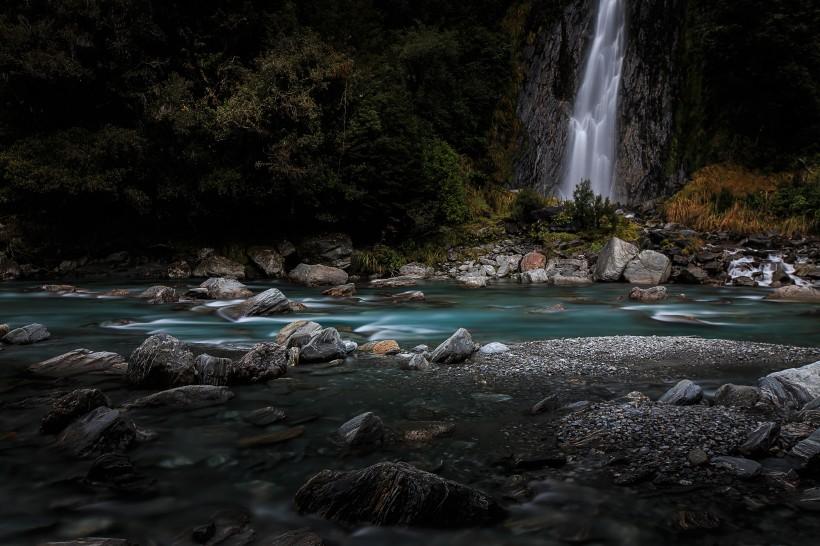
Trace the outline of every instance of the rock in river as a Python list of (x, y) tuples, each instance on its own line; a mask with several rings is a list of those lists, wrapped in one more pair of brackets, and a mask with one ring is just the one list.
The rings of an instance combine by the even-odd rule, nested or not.
[(193, 353), (181, 342), (176, 338), (167, 334), (157, 334), (148, 338), (136, 349), (132, 353), (129, 359), (127, 371), (128, 381), (134, 386), (163, 388), (194, 384), (197, 379)]
[(332, 287), (323, 291), (322, 294), (333, 297), (350, 297), (356, 295), (356, 289), (354, 283), (348, 283)]
[(347, 353), (346, 348), (338, 332), (335, 328), (325, 328), (312, 336), (307, 344), (303, 345), (299, 354), (299, 361), (307, 363), (327, 362), (339, 358), (344, 358)]
[(239, 360), (235, 363), (233, 372), (234, 380), (238, 382), (253, 383), (275, 379), (287, 373), (289, 355), (287, 349), (275, 343), (260, 343), (255, 345)]
[(125, 404), (125, 408), (153, 408), (192, 409), (225, 404), (234, 397), (234, 393), (228, 387), (209, 385), (188, 385), (154, 393)]
[(646, 303), (652, 303), (667, 300), (668, 294), (666, 287), (662, 286), (656, 286), (651, 288), (643, 289), (637, 287), (633, 287), (629, 294), (629, 299)]
[(141, 299), (146, 299), (151, 304), (157, 304), (176, 303), (179, 299), (175, 289), (167, 286), (158, 285), (150, 287), (142, 292), (137, 297)]
[(212, 277), (200, 284), (200, 288), (204, 288), (209, 299), (233, 299), (248, 298), (253, 296), (253, 292), (245, 285), (234, 279), (219, 277)]
[(263, 427), (282, 421), (286, 418), (286, 413), (283, 409), (271, 406), (267, 406), (250, 412), (243, 416), (243, 420), (253, 425)]
[(136, 440), (137, 432), (134, 423), (119, 411), (105, 407), (98, 407), (65, 428), (58, 438), (57, 445), (74, 457), (81, 458), (96, 456), (106, 453), (125, 450)]
[(29, 371), (36, 374), (51, 377), (67, 377), (84, 374), (103, 374), (122, 375), (126, 373), (127, 367), (127, 362), (121, 355), (111, 352), (96, 352), (86, 349), (76, 349), (28, 367)]
[(276, 343), (283, 346), (288, 346), (290, 338), (301, 336), (311, 336), (322, 329), (321, 325), (312, 321), (298, 320), (290, 323), (283, 327), (278, 333), (276, 339)]
[(370, 451), (376, 449), (382, 445), (384, 441), (385, 429), (382, 421), (378, 416), (371, 412), (366, 412), (351, 419), (339, 427), (337, 433), (344, 443), (351, 448), (358, 451)]
[(382, 462), (363, 469), (344, 472), (325, 470), (313, 476), (296, 492), (295, 503), (300, 513), (316, 513), (325, 518), (346, 524), (403, 525), (436, 528), (453, 528), (494, 524), (504, 519), (506, 512), (493, 498), (480, 491), (420, 470), (405, 463)]
[(233, 361), (229, 358), (221, 358), (206, 354), (202, 354), (196, 357), (195, 366), (199, 383), (205, 385), (225, 386), (230, 384), (233, 378)]
[(420, 353), (415, 353), (412, 357), (408, 359), (403, 361), (400, 365), (401, 369), (417, 371), (422, 371), (430, 369), (431, 366), (424, 354)]
[(807, 438), (797, 443), (788, 454), (789, 458), (797, 462), (800, 468), (805, 468), (812, 467), (816, 468), (820, 467), (820, 427)]
[(644, 250), (628, 263), (624, 272), (624, 277), (628, 282), (636, 284), (649, 284), (656, 285), (666, 283), (671, 275), (671, 262), (668, 257), (658, 252), (650, 250)]
[(99, 407), (110, 407), (110, 401), (104, 393), (96, 389), (77, 389), (54, 401), (49, 411), (41, 421), (41, 432), (48, 434), (57, 434), (77, 418)]
[(414, 286), (417, 285), (417, 278), (412, 276), (398, 276), (394, 277), (381, 279), (375, 279), (370, 281), (370, 285), (375, 288), (393, 288)]
[(780, 407), (799, 409), (820, 395), (820, 361), (797, 368), (791, 368), (771, 373), (759, 380), (759, 387), (764, 396)]
[(248, 255), (253, 263), (257, 265), (265, 274), (269, 278), (280, 277), (284, 272), (284, 258), (277, 250), (269, 248), (257, 248), (251, 250)]
[(638, 247), (632, 244), (613, 236), (602, 249), (599, 254), (594, 273), (595, 280), (604, 281), (616, 281), (620, 279), (624, 272), (628, 263), (638, 255), (639, 251)]
[(776, 289), (765, 298), (771, 300), (796, 302), (815, 303), (820, 303), (820, 290), (810, 286), (804, 286), (788, 285)]
[(2, 341), (7, 344), (24, 345), (36, 343), (48, 339), (51, 335), (44, 325), (35, 323), (14, 329), (3, 336)]
[(291, 309), (290, 301), (279, 289), (271, 288), (239, 304), (223, 309), (224, 313), (229, 317), (235, 319), (252, 316), (263, 316), (290, 313)]
[(702, 400), (703, 396), (702, 388), (694, 383), (689, 379), (682, 380), (660, 397), (658, 401), (660, 403), (681, 406), (691, 405), (696, 404)]
[(454, 334), (435, 349), (430, 357), (430, 361), (434, 363), (451, 364), (463, 362), (472, 356), (479, 347), (474, 343), (470, 334), (466, 329), (460, 328)]
[(338, 268), (321, 265), (310, 265), (302, 263), (289, 272), (289, 277), (292, 282), (309, 286), (314, 286), (327, 285), (334, 286), (346, 284), (348, 280), (348, 274), (343, 270)]
[(358, 350), (361, 352), (366, 352), (381, 355), (394, 355), (400, 353), (401, 349), (397, 341), (393, 340), (382, 340), (378, 341), (372, 341), (359, 346)]

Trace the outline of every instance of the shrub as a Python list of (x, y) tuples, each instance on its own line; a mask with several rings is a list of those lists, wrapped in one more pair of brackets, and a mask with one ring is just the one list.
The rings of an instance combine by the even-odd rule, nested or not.
[(595, 195), (591, 189), (591, 184), (589, 180), (585, 180), (575, 188), (570, 209), (573, 223), (582, 230), (603, 230), (614, 233), (618, 226), (618, 218), (615, 206), (610, 200), (599, 195)]
[(536, 191), (530, 188), (526, 188), (519, 191), (516, 196), (511, 209), (510, 218), (522, 224), (528, 224), (533, 222), (532, 213), (546, 206), (548, 201)]
[(353, 253), (351, 260), (351, 268), (354, 273), (365, 275), (375, 274), (379, 275), (394, 274), (406, 263), (406, 259), (397, 251), (385, 245), (377, 245), (369, 250), (358, 250)]

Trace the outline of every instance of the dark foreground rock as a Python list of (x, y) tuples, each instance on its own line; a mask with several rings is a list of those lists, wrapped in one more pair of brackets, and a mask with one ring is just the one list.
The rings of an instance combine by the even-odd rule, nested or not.
[(94, 460), (82, 482), (87, 487), (97, 489), (101, 488), (111, 490), (121, 494), (145, 497), (151, 496), (157, 492), (156, 480), (143, 474), (136, 469), (131, 461), (126, 455), (119, 453), (107, 453)]
[(308, 529), (296, 529), (298, 530), (289, 531), (275, 537), (264, 539), (259, 543), (263, 546), (323, 546), (326, 544), (319, 535)]
[(176, 338), (167, 334), (156, 334), (145, 340), (130, 356), (127, 369), (127, 378), (132, 385), (143, 387), (165, 388), (192, 384), (196, 383), (196, 372), (193, 353), (180, 341)]
[(235, 363), (233, 370), (233, 381), (241, 383), (254, 383), (278, 378), (286, 374), (289, 360), (289, 353), (287, 349), (275, 343), (260, 343), (255, 345)]
[(711, 464), (728, 472), (733, 475), (743, 479), (748, 479), (753, 478), (761, 474), (762, 466), (758, 462), (748, 459), (738, 457), (720, 456), (712, 459)]
[(2, 340), (4, 343), (16, 345), (27, 345), (43, 341), (48, 339), (52, 336), (45, 326), (37, 323), (33, 323), (19, 328), (13, 329), (3, 336)]
[(339, 358), (344, 358), (347, 353), (345, 346), (338, 332), (335, 328), (326, 328), (314, 334), (306, 344), (302, 346), (299, 356), (300, 362), (310, 363), (327, 362)]
[(702, 388), (694, 383), (689, 379), (682, 380), (660, 397), (659, 403), (683, 406), (696, 404), (702, 400), (703, 396)]
[(104, 393), (96, 389), (77, 389), (55, 401), (41, 423), (41, 432), (49, 434), (57, 434), (77, 418), (99, 407), (110, 407), (110, 401)]
[(338, 431), (338, 435), (347, 446), (357, 451), (371, 451), (381, 447), (384, 441), (385, 431), (383, 422), (378, 416), (371, 412), (366, 412), (351, 419), (339, 427)]
[(799, 409), (820, 395), (820, 361), (797, 368), (791, 368), (774, 372), (760, 379), (759, 386), (763, 395), (777, 406), (794, 409)]
[(478, 345), (473, 341), (469, 332), (465, 328), (460, 328), (449, 338), (437, 347), (431, 355), (430, 361), (434, 363), (447, 364), (451, 364), (463, 362), (469, 358), (478, 350)]
[(752, 408), (760, 401), (761, 395), (761, 391), (757, 387), (742, 385), (728, 384), (724, 384), (715, 392), (714, 401), (716, 405), (741, 407), (746, 408)]
[(237, 305), (223, 309), (224, 314), (231, 318), (236, 319), (243, 317), (276, 315), (291, 312), (291, 303), (285, 295), (278, 289), (272, 288), (261, 293)]
[(122, 375), (126, 373), (128, 365), (124, 357), (116, 353), (101, 351), (97, 352), (86, 349), (76, 349), (69, 352), (38, 363), (33, 364), (28, 368), (30, 372), (49, 377), (68, 377), (85, 374), (101, 374)]
[(504, 519), (507, 513), (496, 500), (480, 491), (420, 470), (408, 464), (384, 462), (363, 469), (344, 472), (325, 470), (315, 475), (299, 489), (294, 500), (299, 513), (316, 513), (328, 519), (346, 524), (403, 525), (437, 528), (453, 528), (494, 524)]
[(127, 408), (155, 408), (192, 409), (225, 404), (234, 397), (234, 392), (225, 386), (203, 385), (188, 385), (154, 393), (130, 402), (123, 406)]
[(60, 435), (57, 442), (58, 447), (75, 457), (80, 458), (95, 457), (105, 453), (122, 451), (128, 448), (137, 438), (136, 426), (131, 420), (123, 416), (120, 411), (104, 407), (99, 407), (69, 425)]
[(282, 421), (287, 417), (286, 413), (283, 409), (271, 406), (268, 406), (248, 413), (243, 416), (243, 420), (253, 425), (263, 427)]

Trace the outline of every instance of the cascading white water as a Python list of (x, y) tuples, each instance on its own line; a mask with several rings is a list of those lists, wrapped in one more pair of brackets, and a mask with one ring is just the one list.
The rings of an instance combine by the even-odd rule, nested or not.
[(613, 197), (613, 178), (617, 133), (617, 103), (625, 46), (625, 31), (624, 0), (599, 0), (594, 40), (585, 67), (582, 82), (576, 96), (570, 125), (564, 164), (564, 175), (560, 188), (561, 198), (570, 199), (574, 189), (582, 180), (589, 179), (594, 193), (607, 197)]

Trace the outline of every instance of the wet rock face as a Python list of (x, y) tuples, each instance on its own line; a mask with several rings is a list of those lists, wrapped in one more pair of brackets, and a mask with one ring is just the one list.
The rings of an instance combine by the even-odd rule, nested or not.
[(302, 346), (299, 356), (299, 360), (306, 363), (327, 362), (339, 358), (343, 358), (347, 353), (346, 348), (338, 332), (335, 328), (326, 328), (312, 335), (308, 342)]
[(233, 377), (235, 382), (251, 383), (275, 379), (286, 374), (288, 365), (288, 350), (275, 343), (258, 343), (240, 359), (234, 365)]
[(181, 342), (175, 337), (165, 334), (158, 334), (148, 338), (136, 349), (132, 353), (129, 359), (127, 371), (128, 381), (133, 385), (144, 387), (172, 387), (192, 384), (196, 382), (196, 372), (193, 353)]
[(48, 339), (52, 336), (45, 326), (41, 324), (34, 323), (22, 327), (14, 329), (5, 334), (2, 339), (4, 343), (16, 345), (26, 345), (36, 343)]
[(221, 358), (206, 354), (200, 354), (195, 361), (195, 367), (199, 382), (204, 385), (224, 386), (231, 383), (233, 371), (233, 361), (228, 358)]
[(224, 312), (229, 316), (233, 318), (237, 318), (249, 316), (264, 316), (288, 313), (291, 312), (291, 303), (288, 299), (279, 289), (271, 288), (237, 305), (225, 309)]
[(651, 284), (655, 285), (667, 282), (671, 274), (671, 262), (668, 257), (658, 252), (650, 250), (644, 250), (628, 263), (624, 271), (624, 277), (628, 282), (636, 284)]
[(121, 355), (111, 352), (96, 352), (86, 349), (76, 349), (69, 352), (32, 365), (28, 369), (33, 373), (49, 377), (67, 377), (85, 374), (102, 374), (121, 375), (126, 373), (127, 362)]
[[(682, 179), (679, 167), (667, 165), (674, 135), (674, 115), (679, 86), (677, 64), (685, 5), (685, 0), (634, 0), (626, 3), (627, 32), (625, 57), (618, 100), (618, 124), (619, 136), (615, 169), (617, 185), (614, 197), (621, 202), (638, 203), (669, 193)], [(541, 17), (549, 23), (539, 29), (536, 41), (524, 50), (525, 78), (518, 100), (517, 113), (524, 134), (521, 154), (515, 166), (515, 186), (533, 188), (544, 193), (552, 193), (561, 182), (571, 114), (583, 67), (591, 45), (598, 3), (591, 0), (570, 0), (557, 16)]]
[(137, 433), (134, 423), (119, 411), (104, 407), (99, 407), (70, 424), (60, 435), (57, 443), (58, 447), (75, 457), (82, 458), (98, 456), (105, 453), (122, 451), (129, 447), (136, 439)]
[(77, 389), (55, 401), (41, 423), (41, 432), (48, 434), (57, 434), (77, 418), (99, 407), (110, 407), (111, 403), (105, 394), (96, 389)]
[(380, 526), (399, 525), (439, 528), (453, 528), (492, 524), (501, 521), (505, 516), (505, 510), (492, 498), (480, 491), (420, 470), (405, 463), (379, 463), (364, 469), (345, 472), (325, 470), (315, 475), (298, 490), (295, 499), (296, 507), (302, 513), (316, 513), (328, 519), (342, 523), (357, 524), (367, 523)]
[(254, 293), (238, 280), (219, 277), (206, 279), (199, 287), (206, 289), (207, 297), (211, 299), (223, 299), (246, 298), (251, 297)]

